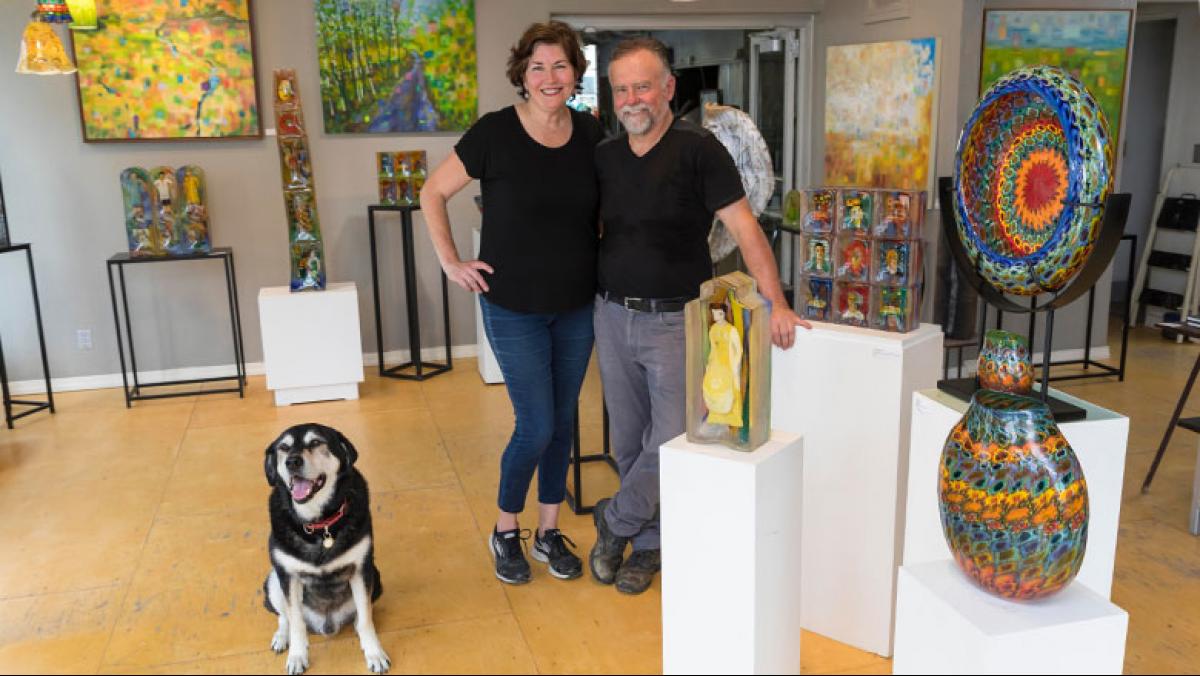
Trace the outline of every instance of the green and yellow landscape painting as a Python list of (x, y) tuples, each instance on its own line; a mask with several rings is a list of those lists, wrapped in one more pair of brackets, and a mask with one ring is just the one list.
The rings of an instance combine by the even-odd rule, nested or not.
[(981, 94), (997, 80), (1012, 70), (1026, 66), (1045, 65), (1060, 67), (1072, 73), (1087, 87), (1104, 111), (1113, 137), (1117, 137), (1119, 132), (1130, 36), (1130, 10), (1045, 11), (1023, 10), (990, 10), (986, 12), (980, 84)]
[(86, 141), (212, 138), (255, 136), (262, 134), (257, 101), (251, 25), (248, 0), (98, 0), (98, 30), (73, 32), (73, 47), (78, 68), (78, 86), (84, 137)]
[(477, 78), (474, 0), (315, 0), (318, 56), (325, 130), (329, 133), (382, 133), (456, 131), (467, 129), (477, 118)]

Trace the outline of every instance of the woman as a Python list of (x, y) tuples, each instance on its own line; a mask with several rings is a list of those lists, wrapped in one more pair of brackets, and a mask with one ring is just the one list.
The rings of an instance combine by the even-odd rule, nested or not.
[[(593, 117), (567, 108), (567, 100), (577, 91), (587, 64), (574, 30), (560, 21), (530, 25), (510, 54), (507, 74), (524, 101), (481, 117), (456, 145), (453, 153), (432, 173), (421, 192), (421, 203), (439, 260), (447, 277), (468, 291), (479, 293), (484, 327), (503, 374), (515, 414), (515, 429), (502, 457), (497, 520), (490, 540), (497, 578), (512, 585), (528, 582), (532, 576), (523, 552), (519, 519), (535, 469), (538, 475), (539, 522), (532, 555), (561, 580), (581, 576), (582, 562), (567, 546), (574, 545), (558, 528), (559, 505), (564, 500), (576, 404), (593, 345), (592, 304), (596, 288), (598, 195), (592, 154), (603, 133)], [(481, 181), (483, 221), (479, 260), (461, 260), (453, 241), (445, 202), (474, 179)]]

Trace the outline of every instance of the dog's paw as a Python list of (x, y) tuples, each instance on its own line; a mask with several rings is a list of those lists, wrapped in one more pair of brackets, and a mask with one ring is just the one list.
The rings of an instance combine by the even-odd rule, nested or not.
[(289, 648), (289, 636), (287, 630), (281, 629), (274, 634), (271, 643), (272, 650), (277, 654), (281, 653)]
[(293, 676), (303, 673), (309, 666), (309, 661), (307, 651), (298, 651), (294, 650), (289, 653), (287, 661), (287, 673)]
[(364, 653), (368, 668), (372, 672), (376, 674), (382, 674), (387, 672), (391, 668), (390, 659), (384, 651), (381, 646), (376, 645), (374, 648), (364, 649)]

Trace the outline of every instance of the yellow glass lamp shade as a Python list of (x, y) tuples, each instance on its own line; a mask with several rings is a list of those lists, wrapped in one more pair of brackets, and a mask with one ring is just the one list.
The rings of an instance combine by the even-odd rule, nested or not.
[(98, 29), (98, 18), (96, 4), (95, 0), (67, 0), (67, 4), (72, 20), (69, 26), (70, 30), (94, 30)]
[(63, 44), (49, 23), (44, 23), (36, 20), (30, 22), (25, 28), (21, 43), (20, 54), (16, 72), (23, 74), (38, 74), (42, 75), (69, 74), (76, 72), (76, 68), (67, 55)]

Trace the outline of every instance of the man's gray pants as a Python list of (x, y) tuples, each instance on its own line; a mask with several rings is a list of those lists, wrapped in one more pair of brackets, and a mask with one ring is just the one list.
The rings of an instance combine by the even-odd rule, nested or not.
[(684, 432), (686, 395), (684, 312), (653, 313), (630, 310), (597, 297), (594, 316), (595, 338), (606, 404), (609, 410), (611, 447), (619, 469), (620, 487), (605, 512), (608, 527), (616, 535), (631, 538), (634, 550), (660, 549), (659, 511), (659, 446)]

